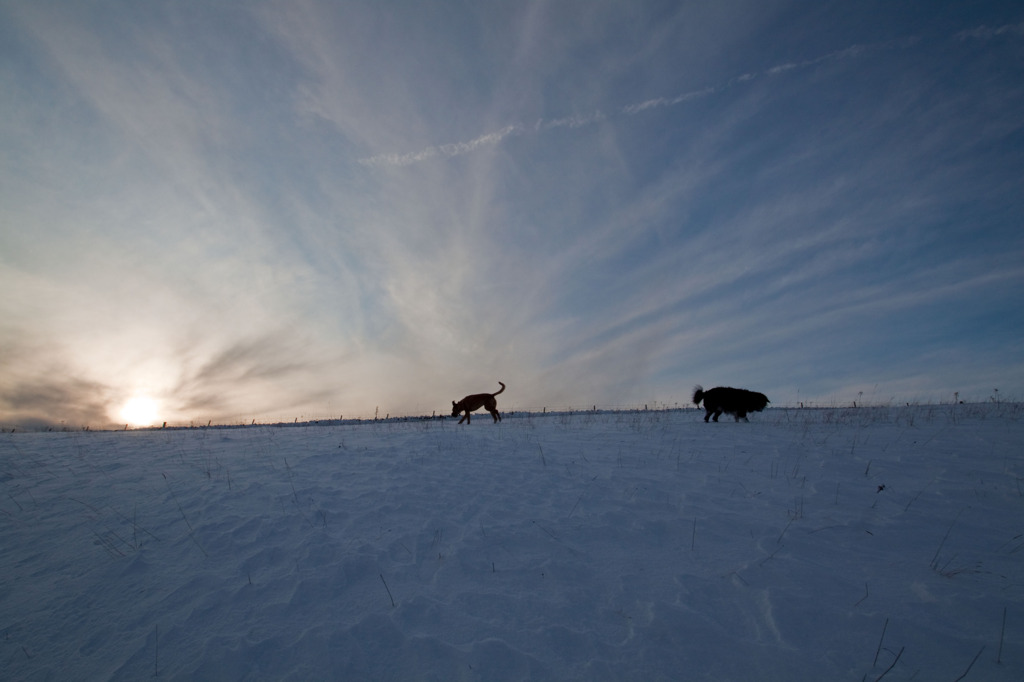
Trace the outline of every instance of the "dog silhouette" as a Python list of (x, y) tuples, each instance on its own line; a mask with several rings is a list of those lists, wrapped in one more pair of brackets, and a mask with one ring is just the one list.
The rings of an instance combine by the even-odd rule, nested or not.
[(501, 388), (498, 392), (491, 394), (486, 393), (469, 395), (458, 402), (452, 401), (452, 417), (458, 416), (461, 412), (465, 412), (464, 416), (457, 422), (461, 425), (464, 420), (467, 424), (471, 423), (470, 413), (483, 407), (491, 414), (495, 423), (501, 421), (501, 417), (497, 409), (495, 396), (501, 393), (505, 390), (505, 384), (499, 381)]
[(747, 390), (728, 387), (718, 387), (705, 391), (699, 385), (694, 388), (693, 399), (693, 404), (698, 405), (703, 401), (706, 412), (704, 419), (706, 423), (713, 414), (713, 421), (717, 422), (723, 412), (734, 416), (737, 423), (741, 418), (748, 421), (747, 414), (751, 412), (758, 412), (763, 410), (770, 401), (764, 394)]

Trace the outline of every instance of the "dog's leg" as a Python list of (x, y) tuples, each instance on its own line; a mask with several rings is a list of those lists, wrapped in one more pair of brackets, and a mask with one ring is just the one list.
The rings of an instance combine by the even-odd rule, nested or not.
[(716, 409), (714, 414), (713, 421), (717, 423), (719, 420), (719, 418), (723, 412), (721, 409)]
[(706, 414), (703, 420), (707, 423), (708, 422), (710, 417), (711, 417), (712, 411), (710, 408), (706, 408)]
[(488, 411), (491, 413), (493, 420), (495, 423), (501, 421), (501, 417), (500, 414), (497, 409), (492, 409)]
[(465, 415), (461, 418), (458, 424), (462, 424), (464, 420), (468, 425), (469, 421), (470, 413), (467, 411)]

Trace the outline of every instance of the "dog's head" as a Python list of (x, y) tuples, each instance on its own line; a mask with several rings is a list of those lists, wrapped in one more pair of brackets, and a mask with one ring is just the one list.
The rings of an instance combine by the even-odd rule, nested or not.
[(451, 416), (453, 417), (457, 417), (461, 411), (461, 410), (458, 404), (454, 401), (452, 401), (452, 412)]
[(754, 392), (751, 401), (753, 411), (762, 411), (771, 402), (764, 394)]

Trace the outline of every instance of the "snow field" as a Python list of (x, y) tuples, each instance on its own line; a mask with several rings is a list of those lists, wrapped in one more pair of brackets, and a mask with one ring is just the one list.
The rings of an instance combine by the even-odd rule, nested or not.
[(1019, 680), (1024, 672), (1024, 409), (1006, 405), (765, 411), (745, 423), (704, 424), (701, 411), (531, 415), (457, 426), (454, 420), (331, 426), (7, 434), (0, 437), (0, 642), (0, 678), (24, 680), (111, 679), (372, 679), (376, 680), (657, 679), (713, 680), (950, 679)]

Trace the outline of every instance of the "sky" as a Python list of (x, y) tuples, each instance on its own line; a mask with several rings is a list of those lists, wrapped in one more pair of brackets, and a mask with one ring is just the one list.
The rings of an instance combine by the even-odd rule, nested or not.
[(220, 423), (444, 413), (453, 399), (507, 385), (499, 410), (687, 404), (694, 384), (740, 386), (765, 392), (775, 405), (1024, 399), (1024, 7), (1015, 2), (632, 1), (358, 2), (0, 1), (0, 423), (104, 427), (121, 423)]

